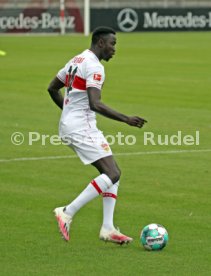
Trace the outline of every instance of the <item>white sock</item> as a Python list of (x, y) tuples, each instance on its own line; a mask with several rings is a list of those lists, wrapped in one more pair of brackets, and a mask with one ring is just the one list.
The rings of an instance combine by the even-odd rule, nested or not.
[(112, 187), (107, 190), (102, 194), (103, 196), (103, 227), (107, 229), (108, 230), (112, 230), (114, 227), (113, 222), (113, 218), (116, 201), (117, 195), (118, 190), (119, 182), (116, 182)]
[(101, 174), (89, 183), (89, 184), (73, 202), (66, 206), (65, 213), (70, 216), (73, 217), (78, 210), (90, 201), (96, 197), (100, 194), (104, 192), (112, 186), (113, 186), (113, 184), (109, 177), (107, 175), (103, 174)]

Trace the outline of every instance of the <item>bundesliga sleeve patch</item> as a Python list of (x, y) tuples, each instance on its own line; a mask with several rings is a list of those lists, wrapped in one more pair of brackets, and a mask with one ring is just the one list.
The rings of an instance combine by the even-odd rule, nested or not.
[(94, 74), (93, 79), (97, 81), (101, 81), (102, 77), (102, 75), (100, 74)]

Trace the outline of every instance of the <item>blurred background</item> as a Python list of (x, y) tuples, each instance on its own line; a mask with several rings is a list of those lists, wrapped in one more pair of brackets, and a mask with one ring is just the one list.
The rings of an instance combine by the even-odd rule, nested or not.
[(109, 0), (41, 0), (0, 0), (0, 33), (14, 33), (12, 32), (27, 33), (60, 33), (84, 32), (88, 35), (96, 26), (103, 25), (112, 26), (116, 31), (126, 32), (149, 31), (164, 31), (191, 30), (202, 31), (211, 29), (211, 0), (205, 0), (138, 0), (121, 0), (117, 1)]
[[(114, 7), (128, 7), (128, 6), (140, 8), (138, 7), (188, 7), (211, 6), (211, 1), (209, 0), (131, 0), (129, 3), (128, 0), (118, 0), (120, 1), (114, 0), (116, 1), (110, 0), (90, 0), (90, 3), (91, 7), (107, 8)], [(29, 6), (34, 7), (59, 7), (59, 0), (6, 0), (2, 0), (0, 1), (1, 7), (25, 7)], [(83, 6), (84, 2), (84, 0), (69, 0), (65, 1), (67, 6), (72, 6), (76, 5)]]

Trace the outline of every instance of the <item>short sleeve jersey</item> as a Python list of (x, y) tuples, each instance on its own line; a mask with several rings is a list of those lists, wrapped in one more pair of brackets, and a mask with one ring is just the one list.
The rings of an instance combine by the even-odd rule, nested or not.
[(85, 50), (80, 54), (71, 59), (57, 74), (57, 78), (65, 84), (65, 95), (64, 100), (63, 111), (61, 117), (60, 124), (70, 125), (71, 128), (80, 129), (86, 127), (86, 125), (95, 121), (95, 112), (90, 110), (88, 97), (87, 90), (88, 87), (95, 87), (101, 90), (105, 77), (104, 68), (97, 57), (93, 52), (89, 50)]

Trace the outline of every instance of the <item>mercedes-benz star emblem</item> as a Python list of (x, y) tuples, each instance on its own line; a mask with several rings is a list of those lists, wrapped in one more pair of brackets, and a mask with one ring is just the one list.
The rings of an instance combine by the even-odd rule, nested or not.
[(121, 10), (118, 15), (117, 18), (117, 22), (119, 27), (121, 31), (128, 32), (132, 32), (137, 27), (138, 23), (138, 17), (137, 12), (130, 8), (126, 8), (122, 10)]

